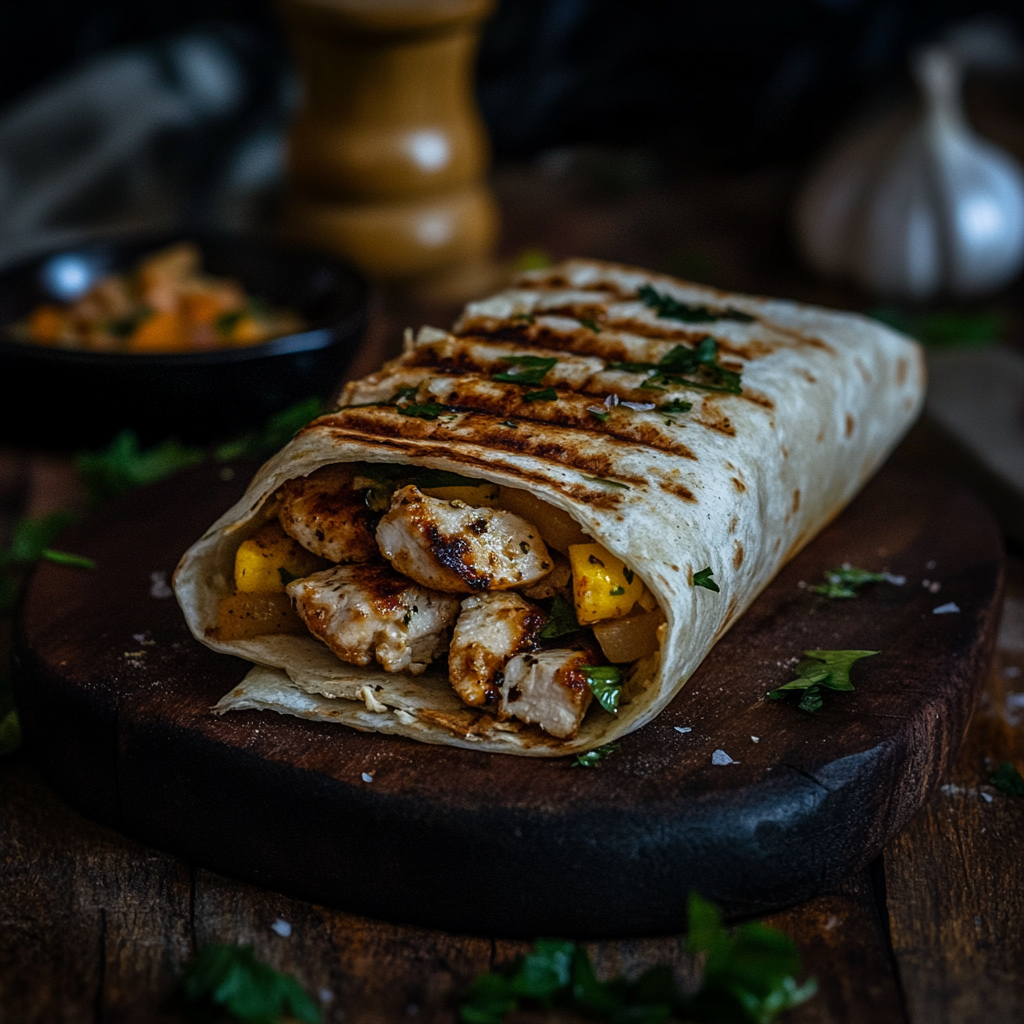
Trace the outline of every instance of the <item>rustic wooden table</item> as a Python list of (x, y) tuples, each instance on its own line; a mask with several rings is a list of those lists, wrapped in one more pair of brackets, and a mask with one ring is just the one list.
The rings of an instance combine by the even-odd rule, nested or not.
[[(454, 935), (375, 921), (297, 901), (222, 877), (138, 844), (85, 819), (49, 791), (24, 753), (0, 761), (0, 1023), (179, 1021), (168, 1001), (185, 962), (207, 941), (252, 943), (260, 957), (295, 974), (325, 1007), (324, 1021), (454, 1021), (456, 996), (477, 973), (511, 962), (528, 944), (500, 939)], [(983, 696), (954, 769), (901, 835), (868, 868), (813, 900), (766, 919), (795, 938), (820, 994), (787, 1018), (801, 1022), (1001, 1023), (1024, 1020), (1024, 799), (1002, 795), (987, 782), (999, 761), (1024, 759), (1024, 562), (1011, 557), (1001, 632)], [(846, 304), (850, 297), (805, 280), (785, 247), (783, 214), (793, 178), (781, 170), (725, 180), (694, 179), (667, 185), (646, 181), (644, 167), (621, 161), (592, 172), (559, 166), (507, 170), (497, 179), (506, 214), (506, 252), (537, 244), (558, 257), (573, 253), (616, 258), (715, 280), (724, 286)], [(78, 500), (77, 482), (68, 460), (0, 449), (0, 529), (5, 535), (15, 515), (44, 513)], [(599, 975), (636, 974), (652, 964), (671, 964), (683, 980), (697, 970), (684, 951), (684, 936), (589, 944)], [(435, 294), (433, 301), (388, 298), (378, 306), (368, 345), (353, 371), (363, 372), (395, 347), (403, 322), (450, 320), (451, 311)], [(934, 436), (925, 429), (910, 450), (932, 464), (943, 461)]]

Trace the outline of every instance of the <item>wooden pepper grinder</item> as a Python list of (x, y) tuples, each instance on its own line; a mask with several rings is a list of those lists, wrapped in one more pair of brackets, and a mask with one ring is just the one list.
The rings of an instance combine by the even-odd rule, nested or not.
[(473, 92), (473, 66), (482, 22), (494, 5), (488, 0), (281, 0), (302, 76), (304, 96), (290, 135), (289, 186), (282, 227), (288, 236), (335, 250), (374, 277), (392, 281), (420, 281), (463, 273), (468, 265), (485, 263), (497, 236), (498, 210), (484, 177), (488, 160), (487, 138)]

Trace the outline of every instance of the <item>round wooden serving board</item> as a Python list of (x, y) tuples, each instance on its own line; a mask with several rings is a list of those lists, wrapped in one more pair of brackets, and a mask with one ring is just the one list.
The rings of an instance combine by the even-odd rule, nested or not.
[[(96, 559), (94, 572), (43, 563), (28, 586), (16, 636), (15, 685), (26, 737), (53, 786), (73, 805), (116, 829), (207, 867), (299, 897), (372, 916), (455, 930), (505, 935), (622, 936), (682, 930), (688, 891), (697, 890), (734, 916), (758, 913), (808, 898), (868, 862), (905, 823), (948, 767), (966, 728), (994, 637), (1002, 578), (1000, 536), (987, 512), (967, 493), (887, 466), (844, 514), (782, 571), (657, 720), (623, 739), (620, 749), (594, 769), (572, 768), (570, 759), (532, 759), (428, 745), (260, 711), (213, 716), (208, 709), (246, 675), (247, 663), (212, 652), (192, 639), (166, 584), (182, 551), (239, 496), (252, 466), (239, 467), (227, 482), (223, 468), (209, 465), (129, 494), (61, 538), (59, 546)], [(872, 649), (881, 653), (854, 666), (855, 693), (833, 694), (816, 716), (763, 696), (791, 678), (792, 661), (806, 649)], [(841, 562), (907, 576), (906, 585), (874, 584), (854, 600), (828, 600), (801, 586)], [(921, 584), (924, 579), (942, 583), (936, 594)], [(933, 614), (950, 601), (960, 612)], [(721, 749), (734, 763), (712, 763)]]

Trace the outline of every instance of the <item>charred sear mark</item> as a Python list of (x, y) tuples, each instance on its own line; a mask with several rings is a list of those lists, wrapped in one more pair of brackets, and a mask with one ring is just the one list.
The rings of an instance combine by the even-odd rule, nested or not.
[(869, 385), (872, 383), (872, 377), (868, 369), (859, 357), (855, 357), (854, 362), (856, 367), (860, 373), (865, 383)]
[(733, 567), (738, 570), (743, 564), (745, 552), (742, 544), (737, 540), (734, 544), (734, 555), (732, 561)]
[(433, 523), (426, 523), (423, 530), (429, 549), (439, 564), (453, 572), (474, 590), (486, 590), (490, 585), (492, 577), (478, 573), (474, 567), (466, 562), (466, 557), (470, 552), (470, 546), (464, 538), (447, 536), (441, 533)]
[(793, 493), (792, 511), (794, 514), (798, 512), (800, 508), (801, 494), (800, 489), (795, 489)]
[(897, 361), (895, 375), (897, 385), (902, 387), (906, 383), (908, 372), (907, 361), (901, 358)]
[(850, 438), (855, 428), (855, 421), (852, 415), (851, 416), (848, 412), (845, 417), (845, 436)]
[(705, 398), (701, 405), (700, 415), (691, 418), (691, 422), (730, 437), (736, 436), (736, 431), (729, 418), (722, 413), (714, 399)]
[(736, 477), (732, 477), (731, 479), (734, 486), (739, 493), (743, 493), (746, 489), (746, 485), (742, 481)]
[(690, 489), (681, 484), (661, 481), (658, 486), (664, 491), (674, 495), (686, 501), (696, 503), (697, 499)]
[(812, 385), (817, 383), (817, 379), (810, 371), (802, 367), (796, 371), (799, 376)]

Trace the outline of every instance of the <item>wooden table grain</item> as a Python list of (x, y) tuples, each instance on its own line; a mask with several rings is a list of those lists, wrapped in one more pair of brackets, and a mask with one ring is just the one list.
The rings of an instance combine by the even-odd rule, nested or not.
[[(172, 996), (184, 963), (207, 941), (251, 943), (260, 957), (293, 974), (322, 1002), (325, 1022), (455, 1021), (458, 995), (479, 972), (508, 964), (529, 945), (496, 937), (456, 935), (385, 923), (305, 903), (223, 877), (141, 845), (84, 818), (50, 791), (24, 753), (0, 759), (0, 1024), (177, 1022), (184, 1019)], [(794, 1024), (1010, 1024), (1024, 1019), (1024, 800), (997, 792), (988, 781), (1002, 759), (1024, 764), (1024, 559), (1010, 557), (1001, 632), (982, 698), (954, 768), (906, 828), (869, 867), (813, 900), (764, 919), (794, 937), (820, 993), (786, 1018)], [(579, 253), (680, 270), (699, 256), (716, 264), (714, 279), (724, 286), (849, 305), (849, 296), (803, 279), (780, 240), (791, 179), (771, 171), (709, 185), (706, 180), (653, 186), (636, 194), (597, 195), (571, 181), (552, 181), (550, 169), (512, 169), (496, 183), (505, 211), (507, 252), (536, 244), (559, 256)], [(0, 533), (5, 535), (17, 513), (40, 514), (81, 498), (70, 462), (30, 453), (0, 450)], [(587, 944), (600, 976), (637, 973), (654, 964), (671, 964), (683, 984), (696, 978), (699, 966), (685, 953), (683, 935)], [(396, 349), (404, 323), (450, 321), (451, 307), (388, 297), (380, 301), (358, 373)], [(941, 465), (943, 452), (925, 428), (916, 450), (922, 460)]]

